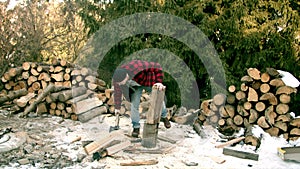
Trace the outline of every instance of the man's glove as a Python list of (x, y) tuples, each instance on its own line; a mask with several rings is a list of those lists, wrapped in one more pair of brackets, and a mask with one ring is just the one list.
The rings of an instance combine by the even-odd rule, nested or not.
[(159, 89), (157, 90), (163, 90), (167, 87), (165, 86), (161, 83), (155, 83), (154, 86), (155, 86)]
[(115, 115), (120, 114), (120, 110), (119, 109), (115, 109), (114, 113), (115, 111)]

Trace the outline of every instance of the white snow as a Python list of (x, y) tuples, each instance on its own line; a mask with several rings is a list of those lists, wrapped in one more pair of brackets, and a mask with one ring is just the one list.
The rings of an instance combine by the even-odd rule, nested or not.
[(295, 76), (294, 77), (291, 73), (281, 70), (277, 70), (282, 77), (281, 79), (282, 79), (285, 84), (285, 85), (296, 88), (300, 85), (300, 83)]

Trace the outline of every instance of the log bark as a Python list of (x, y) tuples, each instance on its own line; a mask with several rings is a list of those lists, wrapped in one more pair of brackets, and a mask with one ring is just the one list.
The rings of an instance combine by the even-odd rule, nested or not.
[(279, 76), (279, 73), (276, 69), (272, 68), (266, 68), (266, 72), (271, 76), (275, 77)]
[(27, 95), (23, 96), (16, 100), (16, 104), (20, 107), (22, 108), (26, 107), (29, 102), (29, 100), (30, 100), (35, 97), (36, 94), (34, 93), (28, 93)]
[(71, 99), (72, 98), (74, 98), (81, 95), (85, 94), (87, 90), (84, 86), (80, 86), (82, 87), (77, 87), (67, 90), (61, 91), (58, 96), (58, 100), (62, 102), (64, 102)]
[(26, 107), (24, 111), (24, 112), (19, 116), (24, 117), (30, 112), (34, 110), (32, 109), (35, 109), (38, 104), (52, 91), (53, 91), (55, 87), (51, 82), (45, 90), (43, 90), (43, 92), (38, 95), (36, 99), (31, 105)]
[(17, 98), (25, 95), (29, 92), (24, 88), (16, 91), (9, 92), (8, 95), (1, 96), (0, 99), (0, 104), (4, 103), (8, 101), (11, 101), (16, 98)]
[(78, 115), (78, 119), (80, 122), (84, 122), (83, 123), (88, 121), (104, 113), (107, 113), (107, 109), (108, 110), (106, 106), (99, 106), (101, 107), (97, 107), (87, 111), (87, 112), (82, 113)]

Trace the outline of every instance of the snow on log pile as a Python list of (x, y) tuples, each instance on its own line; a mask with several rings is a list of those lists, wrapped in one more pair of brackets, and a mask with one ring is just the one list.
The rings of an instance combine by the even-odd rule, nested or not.
[[(0, 106), (8, 109), (10, 113), (19, 113), (21, 117), (25, 117), (31, 113), (38, 115), (46, 113), (53, 115), (80, 121), (85, 122), (103, 113), (114, 113), (113, 93), (113, 89), (108, 88), (106, 82), (99, 78), (96, 72), (94, 72), (88, 68), (82, 67), (68, 62), (64, 60), (53, 59), (51, 64), (28, 62), (24, 62), (21, 67), (10, 68), (1, 78), (4, 88), (0, 93)], [(129, 113), (130, 106), (131, 105), (124, 101), (121, 109), (121, 113)]]
[(211, 99), (203, 101), (200, 106), (201, 112), (194, 124), (198, 124), (202, 125), (209, 124), (216, 126), (221, 133), (231, 135), (229, 134), (237, 131), (241, 128), (245, 128), (245, 143), (255, 146), (259, 144), (260, 140), (259, 136), (253, 136), (251, 130), (254, 125), (258, 125), (266, 132), (273, 136), (277, 137), (281, 135), (287, 140), (297, 140), (300, 136), (300, 119), (292, 116), (289, 111), (289, 104), (293, 95), (298, 91), (293, 87), (287, 86), (281, 78), (279, 72), (273, 68), (267, 68), (265, 72), (262, 72), (255, 68), (250, 68), (246, 70), (248, 74), (241, 78), (241, 82), (240, 86), (230, 85), (228, 88), (228, 92), (226, 95), (222, 94), (217, 94)]

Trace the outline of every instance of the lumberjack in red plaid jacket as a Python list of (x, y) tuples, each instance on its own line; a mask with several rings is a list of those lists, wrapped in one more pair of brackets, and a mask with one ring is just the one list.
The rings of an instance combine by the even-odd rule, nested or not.
[[(139, 60), (133, 60), (129, 62), (129, 63), (121, 65), (120, 68), (126, 69), (130, 78), (142, 86), (152, 86), (156, 83), (162, 83), (164, 74), (163, 73), (162, 68), (160, 64), (155, 62), (150, 62)], [(115, 109), (120, 109), (121, 106), (122, 90), (119, 84), (114, 82), (113, 81), (114, 91), (114, 95)]]

